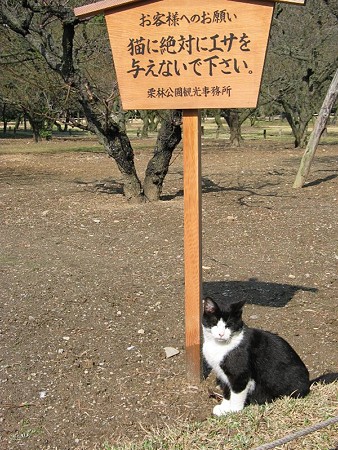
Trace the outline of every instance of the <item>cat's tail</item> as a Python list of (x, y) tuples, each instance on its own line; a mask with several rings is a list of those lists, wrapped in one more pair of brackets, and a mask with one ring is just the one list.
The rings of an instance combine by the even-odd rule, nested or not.
[(332, 382), (338, 381), (338, 373), (326, 373), (310, 381), (310, 386), (311, 386), (318, 383), (327, 384), (334, 383)]

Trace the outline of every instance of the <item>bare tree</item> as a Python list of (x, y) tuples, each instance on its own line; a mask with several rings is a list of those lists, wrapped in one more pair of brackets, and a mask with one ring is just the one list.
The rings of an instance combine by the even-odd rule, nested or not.
[[(164, 177), (167, 172), (171, 155), (181, 138), (180, 115), (176, 110), (166, 114), (160, 130), (153, 158), (149, 162), (143, 186), (136, 172), (133, 149), (125, 128), (125, 115), (120, 106), (118, 90), (113, 71), (105, 69), (105, 65), (100, 66), (100, 77), (94, 63), (97, 57), (112, 60), (104, 26), (99, 33), (89, 23), (80, 23), (73, 13), (73, 7), (81, 2), (65, 0), (27, 0), (20, 2), (14, 2), (10, 0), (2, 0), (0, 4), (0, 26), (22, 40), (29, 51), (36, 52), (43, 57), (50, 70), (57, 74), (63, 82), (65, 100), (69, 91), (76, 95), (87, 121), (86, 129), (94, 133), (118, 166), (123, 178), (125, 196), (131, 201), (140, 202), (159, 199), (162, 189)], [(100, 24), (100, 18), (96, 18), (96, 24)], [(163, 151), (166, 157), (160, 157)], [(106, 76), (102, 77), (102, 71)]]
[(230, 145), (239, 147), (243, 140), (241, 129), (242, 125), (249, 116), (253, 113), (254, 109), (249, 109), (246, 108), (242, 109), (221, 109), (221, 116), (225, 118), (230, 131)]
[(273, 21), (267, 61), (263, 83), (263, 96), (277, 102), (282, 106), (295, 138), (295, 147), (305, 146), (307, 139), (307, 127), (314, 114), (319, 110), (321, 103), (338, 63), (337, 45), (338, 39), (338, 22), (332, 8), (329, 4), (332, 0), (308, 0), (303, 8), (287, 5), (277, 5)]

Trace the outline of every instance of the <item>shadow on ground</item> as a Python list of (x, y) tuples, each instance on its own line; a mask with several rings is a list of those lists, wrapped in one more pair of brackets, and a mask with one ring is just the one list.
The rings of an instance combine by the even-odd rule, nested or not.
[(315, 288), (297, 285), (282, 284), (269, 282), (265, 282), (254, 279), (250, 279), (247, 281), (221, 281), (203, 282), (203, 292), (205, 297), (210, 296), (215, 300), (222, 303), (230, 303), (242, 300), (244, 300), (249, 304), (254, 304), (262, 306), (277, 307), (283, 307), (288, 304), (288, 303), (298, 291), (315, 292), (319, 290)]
[(307, 183), (306, 182), (304, 186), (305, 188), (307, 187), (316, 186), (320, 184), (334, 179), (338, 177), (338, 175), (334, 174), (332, 175), (330, 175), (324, 178), (320, 178), (311, 182)]
[[(279, 183), (265, 183), (258, 186), (254, 188), (247, 186), (237, 186), (225, 187), (220, 184), (216, 183), (209, 178), (205, 177), (202, 177), (201, 182), (202, 182), (201, 189), (203, 194), (211, 193), (226, 192), (237, 192), (244, 193), (251, 196), (263, 196), (265, 195), (258, 192), (261, 189), (268, 187), (272, 187), (279, 186)], [(169, 201), (177, 197), (183, 197), (184, 193), (183, 189), (179, 189), (175, 194), (164, 195), (160, 198), (164, 201)], [(275, 193), (273, 196), (277, 196)], [(182, 175), (183, 178), (183, 172)]]
[(85, 181), (77, 179), (73, 181), (78, 185), (84, 185), (89, 191), (93, 192), (97, 192), (115, 195), (118, 194), (123, 194), (123, 184), (110, 178), (106, 178), (108, 179), (89, 181)]

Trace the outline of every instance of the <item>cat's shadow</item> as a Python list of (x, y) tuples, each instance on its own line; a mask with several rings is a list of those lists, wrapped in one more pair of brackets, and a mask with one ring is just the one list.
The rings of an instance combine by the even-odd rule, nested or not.
[(253, 278), (246, 281), (212, 281), (203, 283), (203, 293), (204, 297), (209, 296), (218, 302), (227, 303), (244, 300), (249, 304), (253, 304), (262, 306), (277, 307), (284, 307), (293, 297), (298, 291), (317, 292), (317, 288), (298, 285), (284, 284), (260, 281), (255, 278)]

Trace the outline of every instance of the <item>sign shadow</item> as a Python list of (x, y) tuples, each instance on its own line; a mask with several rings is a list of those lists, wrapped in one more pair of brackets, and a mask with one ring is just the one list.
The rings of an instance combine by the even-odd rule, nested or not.
[(212, 281), (203, 283), (203, 291), (204, 297), (210, 297), (219, 302), (224, 304), (244, 300), (249, 304), (253, 304), (262, 306), (277, 307), (283, 307), (288, 304), (288, 303), (298, 291), (312, 292), (314, 293), (318, 291), (317, 288), (298, 285), (284, 284), (260, 281), (254, 277), (246, 281)]

